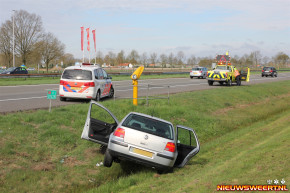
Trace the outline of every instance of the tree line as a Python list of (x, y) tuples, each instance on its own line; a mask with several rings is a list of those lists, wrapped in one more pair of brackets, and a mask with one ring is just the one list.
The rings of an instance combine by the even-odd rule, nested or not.
[[(47, 69), (54, 64), (64, 63), (64, 67), (74, 65), (75, 62), (82, 61), (82, 59), (75, 58), (71, 53), (65, 53), (65, 45), (51, 33), (44, 31), (41, 17), (23, 10), (19, 10), (14, 12), (14, 30), (15, 60), (15, 66), (19, 66), (22, 64), (34, 64), (34, 66), (38, 64), (44, 63)], [(197, 65), (201, 66), (210, 67), (212, 63), (216, 62), (214, 57), (198, 57), (194, 55), (186, 56), (183, 51), (166, 53), (159, 54), (155, 52), (149, 53), (145, 52), (141, 53), (134, 49), (127, 54), (122, 50), (117, 53), (110, 51), (104, 55), (101, 51), (97, 51), (95, 59), (91, 61), (98, 64), (105, 64), (109, 66), (117, 66), (123, 63), (130, 63), (134, 65), (143, 65), (146, 67), (154, 67), (158, 66), (163, 68), (168, 67), (192, 67)], [(241, 67), (247, 66), (254, 67), (265, 66), (269, 65), (279, 67), (287, 67), (289, 64), (289, 56), (282, 52), (278, 52), (274, 57), (263, 56), (260, 51), (255, 51), (240, 57), (236, 55), (232, 56), (231, 60), (234, 65)], [(10, 68), (13, 64), (13, 17), (0, 25), (0, 65), (3, 64)]]

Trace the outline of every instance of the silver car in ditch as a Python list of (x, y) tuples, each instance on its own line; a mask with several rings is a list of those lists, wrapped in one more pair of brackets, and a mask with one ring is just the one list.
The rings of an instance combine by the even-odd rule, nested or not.
[(194, 130), (185, 126), (177, 125), (175, 129), (170, 122), (148, 115), (135, 112), (130, 112), (120, 123), (117, 119), (109, 110), (100, 104), (94, 101), (91, 101), (85, 125), (82, 133), (81, 138), (84, 139), (107, 146), (104, 159), (104, 167), (111, 167), (113, 161), (127, 160), (136, 162), (156, 169), (160, 172), (168, 171), (175, 167), (182, 167), (195, 155), (199, 152), (200, 148), (197, 136)]

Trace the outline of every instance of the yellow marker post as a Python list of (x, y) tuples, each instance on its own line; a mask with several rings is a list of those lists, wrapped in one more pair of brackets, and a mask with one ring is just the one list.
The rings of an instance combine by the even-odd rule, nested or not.
[(137, 107), (138, 103), (137, 101), (138, 95), (138, 80), (140, 77), (144, 69), (144, 66), (140, 66), (140, 67), (135, 70), (135, 71), (131, 76), (133, 87), (133, 105), (136, 105)]

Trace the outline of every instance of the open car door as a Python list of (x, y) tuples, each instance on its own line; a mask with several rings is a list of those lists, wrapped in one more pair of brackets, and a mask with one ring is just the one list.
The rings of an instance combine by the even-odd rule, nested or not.
[(178, 155), (174, 165), (176, 167), (184, 167), (189, 160), (195, 155), (199, 152), (200, 148), (199, 142), (197, 136), (195, 132), (192, 128), (184, 127), (186, 126), (177, 125), (177, 147)]
[(108, 144), (109, 137), (111, 133), (115, 130), (119, 122), (115, 116), (106, 108), (100, 104), (94, 101), (91, 101), (87, 116), (87, 117), (84, 128), (82, 133), (81, 138), (101, 144), (106, 145)]

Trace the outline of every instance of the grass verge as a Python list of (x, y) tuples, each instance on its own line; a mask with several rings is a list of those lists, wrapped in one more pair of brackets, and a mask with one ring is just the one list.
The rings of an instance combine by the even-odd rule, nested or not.
[(88, 104), (80, 104), (52, 109), (52, 113), (43, 110), (20, 113), (7, 114), (0, 117), (0, 192), (157, 192), (215, 192), (217, 184), (265, 184), (268, 179), (285, 179), (286, 184), (289, 180), (289, 149), (290, 81), (283, 81), (266, 84), (262, 84), (239, 87), (223, 88), (178, 94), (170, 97), (170, 105), (167, 104), (167, 100), (150, 101), (149, 107), (145, 107), (145, 102), (141, 101), (138, 107), (133, 106), (129, 100), (107, 101), (101, 103), (107, 107), (121, 120), (129, 111), (135, 111), (153, 115), (170, 121), (174, 124), (181, 124), (195, 129), (201, 143), (201, 152), (189, 162), (185, 168), (175, 169), (173, 174), (157, 175), (156, 171), (130, 162), (114, 163), (112, 168), (97, 167), (96, 164), (103, 160), (103, 156), (99, 151), (98, 145), (80, 139), (88, 108)]

